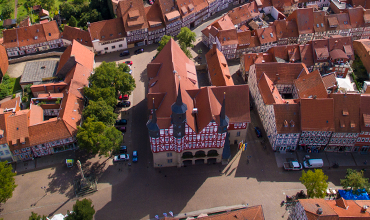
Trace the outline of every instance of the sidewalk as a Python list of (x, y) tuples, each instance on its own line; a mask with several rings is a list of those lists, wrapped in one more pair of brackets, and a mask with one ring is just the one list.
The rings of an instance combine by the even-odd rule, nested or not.
[(13, 168), (13, 171), (18, 173), (24, 173), (41, 169), (52, 166), (57, 164), (64, 163), (66, 159), (75, 159), (75, 152), (72, 150), (68, 151), (67, 151), (46, 156), (33, 159), (28, 161), (15, 163), (12, 164)]
[(294, 152), (289, 152), (283, 153), (275, 152), (276, 163), (278, 167), (283, 167), (283, 163), (292, 160), (297, 160), (302, 163), (305, 155), (309, 155), (313, 159), (322, 159), (324, 163), (324, 167), (330, 167), (337, 163), (342, 167), (349, 167), (360, 166), (358, 167), (370, 166), (370, 159), (368, 164), (369, 155), (365, 155), (358, 152), (326, 152), (322, 151), (319, 153), (308, 153), (304, 151), (298, 151)]

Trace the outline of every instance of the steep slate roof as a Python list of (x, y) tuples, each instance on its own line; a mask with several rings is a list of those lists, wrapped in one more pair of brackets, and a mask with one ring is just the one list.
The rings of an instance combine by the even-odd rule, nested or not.
[(148, 24), (145, 12), (143, 1), (139, 1), (123, 0), (124, 1), (119, 1), (117, 9), (117, 17), (122, 19), (123, 24), (126, 32), (131, 31), (148, 28)]
[[(155, 69), (158, 70), (152, 73), (148, 71), (149, 78), (150, 76), (148, 92), (148, 102), (152, 104), (152, 98), (155, 98), (154, 102), (156, 106), (160, 106), (156, 111), (158, 120), (157, 121), (158, 125), (161, 129), (168, 128), (171, 124), (171, 105), (176, 101), (179, 82), (181, 85), (182, 100), (187, 106), (188, 110), (186, 114), (188, 125), (196, 132), (196, 126), (194, 117), (191, 113), (193, 106), (193, 102), (191, 98), (187, 93), (186, 90), (194, 89), (198, 89), (197, 77), (194, 63), (183, 53), (181, 49), (173, 39), (171, 39), (152, 62), (148, 66), (148, 70), (151, 69), (151, 65), (158, 65), (161, 67)], [(159, 96), (154, 94), (164, 94), (164, 96)]]
[(370, 94), (362, 94), (361, 97), (360, 118), (361, 130), (361, 131), (370, 132), (370, 127), (366, 127), (365, 124), (366, 121), (366, 124), (370, 124), (370, 107), (369, 109), (370, 103)]
[[(277, 134), (292, 133), (300, 133), (301, 131), (300, 118), (300, 105), (297, 103), (291, 103), (287, 104), (273, 104), (274, 110)], [(287, 127), (285, 127), (285, 122), (289, 123)]]
[(7, 72), (9, 64), (8, 62), (8, 58), (5, 47), (0, 44), (0, 69), (3, 75)]
[(206, 60), (208, 68), (208, 70), (211, 80), (212, 85), (217, 86), (227, 86), (234, 85), (233, 80), (230, 74), (227, 62), (223, 54), (217, 49), (216, 45), (213, 45), (213, 47), (206, 55)]
[(62, 38), (71, 41), (76, 40), (80, 43), (86, 46), (92, 47), (92, 44), (89, 32), (87, 31), (81, 30), (80, 28), (72, 27), (65, 25), (64, 28), (62, 35)]
[(302, 131), (335, 131), (334, 120), (334, 103), (333, 99), (329, 98), (318, 98), (314, 99), (300, 99), (301, 105), (301, 127)]
[(327, 98), (327, 91), (325, 87), (321, 76), (319, 71), (315, 70), (309, 74), (298, 78), (298, 79), (294, 81), (295, 87), (297, 90), (298, 94), (300, 98), (312, 98), (315, 96), (318, 98)]
[(353, 94), (333, 93), (328, 96), (331, 98), (333, 98), (334, 102), (335, 129), (336, 132), (360, 133), (360, 116), (359, 118), (360, 112), (360, 108), (361, 94)]
[(314, 33), (314, 27), (313, 29), (314, 21), (313, 12), (313, 8), (297, 8), (293, 13), (288, 16), (287, 20), (290, 21), (294, 21), (297, 23), (298, 31), (299, 35), (304, 34)]
[(47, 23), (41, 24), (35, 24), (31, 26), (11, 29), (5, 30), (3, 32), (3, 36), (4, 40), (3, 44), (6, 48), (19, 47), (26, 46), (53, 40), (56, 40), (60, 38), (60, 33), (56, 22), (55, 20)]
[(91, 41), (98, 40), (103, 41), (107, 41), (115, 39), (124, 38), (126, 34), (125, 31), (122, 21), (122, 19), (118, 18), (114, 18), (116, 19), (105, 20), (91, 23), (89, 27), (88, 28), (89, 34), (90, 32)]

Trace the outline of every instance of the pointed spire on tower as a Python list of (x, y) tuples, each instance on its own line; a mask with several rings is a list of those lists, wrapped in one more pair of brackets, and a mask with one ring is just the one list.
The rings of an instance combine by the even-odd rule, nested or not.
[(225, 111), (225, 94), (227, 93), (224, 92), (223, 102), (221, 107), (220, 118), (222, 120), (226, 119), (225, 118), (225, 114), (226, 116)]
[(182, 104), (182, 99), (180, 85), (181, 85), (179, 81), (178, 92), (177, 98), (176, 101), (177, 106), (178, 105), (182, 105), (183, 103)]
[(155, 109), (154, 98), (153, 99), (153, 107), (152, 112), (153, 110), (152, 118), (148, 120), (147, 124), (146, 125), (149, 131), (149, 136), (154, 138), (158, 138), (159, 136), (159, 127), (157, 123), (157, 118)]
[(180, 86), (180, 82), (179, 84), (178, 89), (177, 99), (176, 97), (176, 102), (171, 106), (172, 110), (172, 112), (178, 114), (182, 114), (186, 113), (187, 107), (187, 105), (183, 103), (182, 98), (181, 90)]
[(153, 110), (152, 120), (151, 118), (152, 123), (157, 123), (157, 120), (155, 108), (154, 97), (153, 100), (153, 105), (152, 112)]

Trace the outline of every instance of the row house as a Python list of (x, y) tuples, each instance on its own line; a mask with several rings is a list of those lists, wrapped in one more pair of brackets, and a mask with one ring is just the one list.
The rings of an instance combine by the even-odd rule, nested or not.
[(6, 49), (8, 57), (13, 57), (26, 55), (53, 49), (55, 48), (64, 47), (63, 43), (59, 29), (56, 21), (52, 21), (42, 24), (35, 24), (31, 26), (9, 29), (3, 31), (3, 45)]
[[(26, 161), (35, 157), (39, 157), (77, 148), (76, 139), (77, 130), (82, 121), (82, 111), (85, 104), (82, 88), (88, 85), (88, 77), (92, 74), (94, 63), (94, 53), (81, 44), (74, 40), (72, 45), (68, 46), (62, 55), (56, 71), (56, 76), (59, 82), (47, 82), (44, 84), (31, 86), (31, 90), (34, 98), (31, 101), (30, 109), (24, 110), (19, 110), (19, 99), (13, 99), (17, 102), (11, 110), (0, 108), (0, 114), (1, 119), (0, 128), (0, 143), (7, 146), (11, 154), (12, 161)], [(7, 151), (4, 154), (9, 155)], [(8, 157), (7, 161), (11, 161)], [(7, 107), (2, 105), (1, 107)]]
[(160, 8), (158, 4), (153, 4), (153, 5), (146, 7), (145, 8), (146, 15), (148, 22), (148, 44), (158, 43), (165, 34), (166, 29), (165, 28), (164, 21), (162, 21), (161, 16)]
[(238, 39), (236, 30), (230, 29), (232, 30), (223, 30), (219, 31), (215, 39), (217, 47), (224, 55), (226, 59), (234, 59), (236, 56), (236, 51), (238, 43)]
[(314, 34), (314, 38), (312, 39), (322, 39), (326, 37), (327, 33), (327, 29), (328, 23), (326, 20), (326, 12), (324, 11), (315, 11), (313, 12), (313, 16), (314, 24), (313, 22)]
[(242, 78), (247, 82), (248, 82), (248, 78), (250, 67), (254, 64), (264, 63), (269, 62), (274, 62), (274, 58), (273, 58), (271, 53), (245, 53), (240, 56), (240, 67), (239, 67), (241, 74)]
[(275, 27), (276, 31), (277, 45), (285, 45), (296, 44), (298, 43), (298, 39), (299, 37), (297, 25), (294, 21), (280, 20), (275, 20), (273, 24)]
[(370, 95), (368, 94), (361, 94), (360, 113), (360, 122), (359, 120), (360, 128), (360, 133), (357, 138), (353, 151), (357, 151), (363, 153), (369, 152), (370, 150), (370, 107), (369, 109), (370, 103)]
[(209, 7), (208, 2), (207, 0), (193, 0), (194, 5), (195, 9), (195, 19), (193, 28), (198, 26), (209, 17), (209, 13), (208, 8)]
[[(179, 9), (182, 19), (182, 27), (188, 27), (190, 30), (190, 28), (194, 27), (195, 18), (196, 10), (193, 9), (195, 9), (190, 2), (189, 2), (185, 0), (183, 1), (177, 1), (177, 6), (180, 10)], [(189, 3), (188, 4), (188, 5), (185, 4)]]
[(218, 13), (218, 8), (220, 4), (221, 1), (217, 0), (208, 0), (208, 8), (209, 16), (211, 16), (215, 14), (217, 11)]
[(314, 31), (313, 24), (314, 24), (313, 9), (311, 8), (302, 8), (295, 10), (293, 13), (288, 16), (286, 20), (288, 21), (292, 21), (296, 22), (299, 36), (298, 37), (298, 43), (300, 44), (304, 44), (308, 41), (312, 40), (314, 35)]
[(265, 28), (260, 28), (254, 31), (253, 32), (254, 35), (258, 37), (260, 44), (260, 52), (264, 52), (268, 50), (270, 48), (277, 45), (276, 30), (275, 26), (269, 26)]
[(121, 18), (116, 18), (114, 19), (106, 20), (95, 22), (88, 24), (88, 30), (90, 34), (91, 40), (94, 50), (94, 52), (98, 55), (126, 49), (128, 45), (127, 42), (126, 33)]
[(129, 48), (137, 46), (147, 45), (148, 29), (149, 26), (145, 12), (144, 5), (142, 1), (133, 1), (125, 0), (118, 3), (117, 12), (117, 18), (121, 19), (126, 33), (127, 47)]
[(248, 23), (252, 20), (258, 17), (262, 17), (263, 14), (259, 12), (257, 5), (255, 1), (252, 1), (252, 2), (244, 4), (244, 5), (237, 7), (229, 11), (227, 14), (230, 18), (232, 22), (238, 29), (242, 26), (247, 24)]
[(93, 47), (89, 32), (81, 29), (79, 28), (73, 27), (66, 25), (65, 24), (61, 37), (63, 40), (63, 44), (66, 46), (68, 46), (72, 44), (73, 40), (75, 40), (83, 45), (87, 46), (88, 47)]
[[(179, 33), (182, 26), (181, 16), (179, 11), (177, 7), (177, 5), (175, 5), (174, 1), (166, 0), (159, 0), (154, 3), (155, 4), (159, 4), (160, 7), (162, 20), (163, 20), (166, 27), (166, 35), (172, 36), (176, 36)], [(189, 11), (190, 11), (194, 10), (194, 6), (190, 1), (186, 6)]]
[(352, 40), (357, 40), (362, 38), (362, 35), (364, 31), (365, 26), (364, 15), (364, 9), (361, 7), (355, 7), (357, 8), (353, 8), (347, 9), (347, 11), (350, 21), (352, 28), (350, 32), (350, 36), (352, 36)]
[[(294, 80), (300, 76), (308, 73), (308, 71), (304, 64), (300, 63), (267, 63), (257, 63), (250, 66), (248, 78), (248, 83), (255, 107), (261, 119), (262, 124), (265, 129), (268, 139), (274, 151), (279, 150), (285, 151), (288, 150), (295, 150), (300, 136), (299, 115), (297, 104), (293, 97), (294, 85)], [(287, 115), (290, 111), (291, 115)]]
[(246, 30), (248, 31), (239, 31), (237, 32), (238, 42), (236, 54), (236, 58), (240, 58), (245, 53), (255, 53), (260, 51), (260, 43), (258, 37), (253, 35), (252, 31)]
[(153, 154), (153, 167), (177, 166), (180, 167), (186, 165), (204, 163), (214, 163), (219, 162), (230, 157), (230, 151), (227, 140), (228, 132), (235, 132), (235, 136), (240, 136), (245, 133), (250, 121), (249, 104), (249, 90), (247, 85), (233, 86), (206, 87), (198, 88), (195, 66), (193, 62), (187, 58), (172, 38), (154, 60), (148, 66), (149, 89), (147, 97), (148, 99), (148, 106), (151, 111), (151, 117), (147, 123), (147, 127), (149, 131), (150, 147)]

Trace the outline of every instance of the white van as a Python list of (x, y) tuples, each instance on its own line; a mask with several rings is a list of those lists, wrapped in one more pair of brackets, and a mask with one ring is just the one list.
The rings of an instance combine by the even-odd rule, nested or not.
[(303, 164), (304, 168), (319, 168), (323, 167), (323, 160), (321, 159), (308, 159), (304, 161)]

